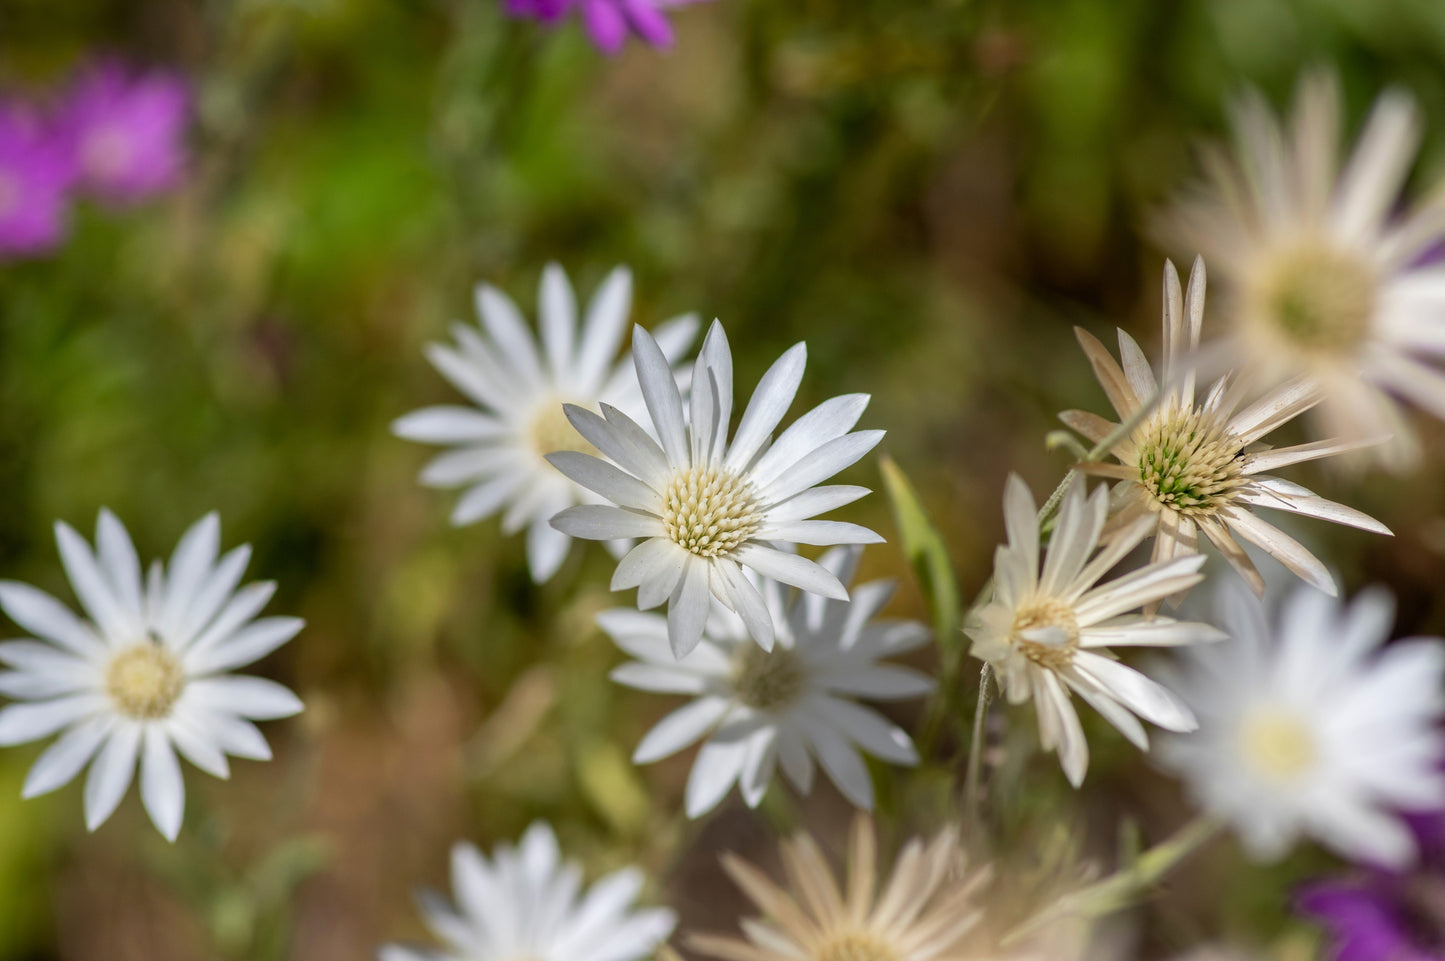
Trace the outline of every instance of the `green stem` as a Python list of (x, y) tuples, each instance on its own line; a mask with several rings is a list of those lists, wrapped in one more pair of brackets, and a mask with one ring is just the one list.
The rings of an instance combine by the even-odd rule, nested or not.
[(1007, 934), (1001, 943), (1005, 946), (1015, 944), (1029, 934), (1051, 923), (1070, 917), (1096, 918), (1118, 911), (1133, 903), (1217, 834), (1222, 826), (1221, 822), (1209, 816), (1199, 816), (1159, 844), (1147, 850), (1112, 875), (1063, 897)]
[(990, 682), (992, 674), (991, 665), (985, 662), (980, 673), (980, 683), (970, 743), (964, 789), (964, 808), (966, 825), (971, 832), (980, 828), (980, 785), (984, 737), (989, 701)]

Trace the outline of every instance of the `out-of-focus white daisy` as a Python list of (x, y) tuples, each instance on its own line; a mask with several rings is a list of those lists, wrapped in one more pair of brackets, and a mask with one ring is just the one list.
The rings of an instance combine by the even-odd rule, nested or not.
[(1341, 108), (1336, 78), (1321, 72), (1302, 79), (1288, 127), (1277, 121), (1258, 92), (1251, 92), (1234, 105), (1235, 155), (1216, 149), (1206, 155), (1206, 179), (1165, 215), (1161, 231), (1187, 249), (1200, 252), (1224, 281), (1231, 327), (1225, 351), (1230, 368), (1240, 368), (1257, 383), (1279, 383), (1304, 375), (1324, 389), (1321, 410), (1326, 436), (1356, 438), (1396, 436), (1396, 443), (1380, 449), (1404, 464), (1416, 449), (1394, 394), (1445, 418), (1445, 378), (1435, 361), (1445, 350), (1445, 267), (1421, 264), (1422, 255), (1445, 238), (1445, 206), (1437, 198), (1397, 218), (1400, 188), (1415, 159), (1422, 126), (1412, 100), (1399, 90), (1381, 96), (1342, 171), (1339, 167)]
[(698, 952), (726, 961), (938, 961), (978, 956), (965, 952), (970, 935), (983, 915), (977, 896), (990, 877), (987, 868), (969, 871), (955, 832), (946, 829), (926, 843), (915, 837), (903, 847), (887, 880), (880, 885), (876, 839), (871, 821), (860, 815), (856, 820), (850, 837), (846, 885), (840, 885), (815, 841), (804, 834), (784, 843), (781, 849), (790, 889), (781, 888), (754, 866), (730, 854), (723, 856), (724, 868), (764, 916), (742, 921), (742, 936), (694, 935), (687, 940)]
[(866, 394), (833, 397), (798, 419), (772, 442), (770, 437), (794, 399), (806, 361), (805, 344), (792, 346), (764, 375), (746, 407), (731, 443), (727, 440), (733, 400), (732, 357), (722, 326), (714, 321), (694, 366), (688, 411), (658, 343), (641, 327), (634, 330), (633, 357), (646, 405), (661, 446), (625, 414), (604, 404), (602, 417), (572, 405), (566, 411), (576, 429), (609, 460), (570, 450), (547, 458), (571, 479), (605, 497), (612, 504), (574, 506), (554, 517), (553, 525), (568, 535), (589, 539), (644, 538), (620, 562), (610, 584), (614, 591), (638, 587), (638, 607), (646, 610), (668, 601), (668, 634), (676, 656), (688, 654), (701, 640), (713, 597), (741, 617), (752, 637), (767, 650), (773, 645), (773, 625), (760, 592), (743, 573), (744, 568), (815, 594), (846, 601), (847, 592), (832, 573), (812, 561), (779, 548), (791, 544), (833, 545), (880, 542), (877, 534), (856, 524), (811, 519), (867, 494), (865, 487), (816, 485), (856, 462), (882, 439), (883, 430), (850, 432), (870, 400)]
[[(1235, 536), (1262, 548), (1311, 585), (1332, 594), (1337, 590), (1325, 566), (1299, 542), (1260, 517), (1252, 509), (1263, 506), (1387, 534), (1391, 531), (1371, 517), (1264, 472), (1353, 450), (1371, 441), (1336, 440), (1272, 449), (1257, 442), (1319, 401), (1319, 390), (1297, 380), (1240, 408), (1244, 395), (1228, 377), (1218, 381), (1197, 401), (1191, 363), (1199, 341), (1205, 294), (1204, 262), (1196, 259), (1185, 298), (1174, 265), (1166, 262), (1164, 279), (1163, 362), (1158, 380), (1137, 343), (1123, 329), (1118, 331), (1122, 368), (1099, 341), (1080, 328), (1075, 332), (1121, 423), (1135, 417), (1164, 390), (1152, 412), (1110, 450), (1118, 464), (1085, 463), (1078, 470), (1118, 481), (1114, 489), (1112, 527), (1124, 527), (1143, 516), (1155, 517), (1153, 561), (1196, 553), (1201, 531), (1259, 594), (1265, 582)], [(1119, 424), (1089, 412), (1070, 410), (1059, 415), (1065, 423), (1097, 444), (1113, 434)]]
[(490, 859), (470, 843), (457, 843), (451, 851), (451, 876), (456, 906), (430, 891), (419, 898), (424, 921), (435, 936), (447, 946), (442, 951), (391, 944), (380, 948), (378, 961), (628, 961), (648, 957), (670, 935), (677, 921), (673, 912), (663, 908), (633, 908), (645, 881), (641, 870), (630, 867), (609, 874), (582, 892), (582, 868), (574, 861), (562, 861), (553, 829), (544, 822), (535, 822), (516, 845), (500, 844)]
[(1005, 491), (1004, 510), (1008, 544), (996, 549), (993, 599), (970, 616), (963, 631), (974, 641), (970, 653), (990, 664), (1010, 704), (1034, 700), (1043, 749), (1056, 750), (1069, 781), (1077, 788), (1088, 769), (1088, 746), (1069, 691), (1076, 693), (1143, 751), (1148, 749), (1147, 733), (1134, 714), (1170, 731), (1193, 731), (1196, 721), (1188, 708), (1167, 689), (1113, 658), (1111, 646), (1176, 646), (1223, 639), (1225, 635), (1206, 624), (1179, 621), (1163, 616), (1140, 616), (1128, 614), (1198, 583), (1204, 558), (1198, 554), (1150, 564), (1112, 581), (1098, 582), (1144, 538), (1154, 520), (1141, 517), (1098, 550), (1108, 510), (1108, 492), (1101, 486), (1086, 498), (1084, 482), (1078, 479), (1066, 490), (1040, 571), (1040, 532), (1034, 499), (1022, 478), (1010, 474)]
[[(599, 614), (599, 624), (625, 652), (639, 659), (616, 668), (611, 677), (619, 683), (642, 690), (689, 695), (696, 698), (660, 721), (640, 743), (633, 760), (644, 764), (667, 757), (706, 737), (692, 770), (686, 793), (686, 813), (694, 818), (716, 806), (736, 782), (748, 806), (758, 806), (779, 765), (800, 794), (811, 791), (816, 761), (849, 800), (862, 808), (872, 808), (874, 788), (858, 749), (893, 763), (911, 765), (919, 760), (907, 733), (852, 699), (856, 697), (884, 700), (915, 698), (933, 690), (933, 680), (917, 671), (876, 661), (926, 644), (931, 634), (925, 626), (912, 621), (872, 620), (893, 594), (893, 582), (875, 581), (853, 588), (851, 602), (800, 594), (787, 606), (777, 583), (765, 582), (761, 590), (777, 629), (777, 643), (770, 652), (758, 647), (739, 618), (715, 604), (701, 643), (681, 660), (672, 656), (664, 617), (621, 608)], [(861, 550), (835, 547), (819, 563), (846, 585), (851, 582)]]
[[(594, 411), (603, 403), (639, 416), (643, 397), (630, 364), (616, 359), (627, 327), (632, 295), (631, 272), (619, 266), (605, 279), (580, 318), (574, 291), (562, 267), (549, 263), (542, 275), (539, 294), (541, 346), (514, 302), (496, 288), (482, 283), (475, 292), (481, 332), (459, 322), (451, 327), (457, 346), (430, 344), (426, 356), (441, 375), (476, 406), (431, 406), (400, 417), (392, 428), (402, 438), (456, 448), (434, 458), (421, 473), (422, 484), (443, 488), (467, 487), (450, 516), (453, 525), (464, 526), (503, 511), (502, 530), (510, 536), (527, 527), (526, 551), (533, 579), (539, 583), (551, 578), (565, 559), (571, 540), (547, 521), (565, 506), (596, 500), (562, 476), (544, 460), (554, 450), (592, 450), (569, 424), (561, 406), (568, 402)], [(657, 341), (668, 362), (677, 362), (695, 337), (698, 319), (690, 314), (665, 323), (657, 330)]]
[(0, 642), (0, 660), (12, 670), (0, 674), (0, 693), (22, 702), (0, 709), (0, 745), (14, 745), (64, 733), (35, 761), (22, 790), (27, 798), (60, 788), (90, 764), (84, 791), (85, 823), (93, 831), (111, 815), (129, 788), (139, 759), (142, 801), (155, 825), (167, 839), (175, 839), (182, 824), (185, 792), (176, 751), (209, 774), (228, 778), (227, 754), (264, 761), (271, 757), (267, 743), (251, 721), (288, 717), (303, 709), (293, 692), (267, 679), (226, 673), (263, 657), (293, 637), (304, 624), (294, 617), (255, 618), (275, 591), (274, 582), (258, 582), (236, 590), (251, 555), (247, 544), (218, 557), (220, 524), (213, 512), (187, 530), (166, 567), (154, 561), (143, 581), (137, 553), (123, 525), (107, 510), (100, 511), (94, 551), (69, 525), (56, 523), (56, 537), (66, 573), (90, 621), (82, 621), (51, 596), (25, 584), (0, 580), (0, 609), (37, 639)]
[(1261, 860), (1281, 857), (1303, 833), (1348, 857), (1386, 865), (1404, 865), (1415, 856), (1415, 843), (1409, 829), (1390, 809), (1433, 809), (1445, 804), (1445, 779), (1438, 767), (1445, 745), (1438, 726), (1445, 703), (1445, 645), (1438, 639), (1415, 639), (1383, 646), (1390, 635), (1394, 606), (1388, 591), (1378, 588), (1361, 592), (1349, 606), (1306, 587), (1298, 588), (1280, 608), (1272, 630), (1261, 602), (1238, 587), (1222, 586), (1216, 598), (1219, 617), (1231, 636), (1229, 643), (1190, 651), (1181, 668), (1167, 670), (1165, 675), (1198, 716), (1199, 732), (1166, 741), (1158, 751), (1162, 761), (1181, 776), (1200, 807), (1233, 823), (1247, 849)]

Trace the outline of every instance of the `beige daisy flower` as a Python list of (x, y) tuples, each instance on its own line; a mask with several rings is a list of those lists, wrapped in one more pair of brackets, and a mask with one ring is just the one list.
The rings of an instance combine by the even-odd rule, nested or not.
[[(1301, 544), (1254, 512), (1261, 507), (1308, 516), (1388, 535), (1387, 527), (1360, 511), (1320, 497), (1305, 488), (1266, 472), (1356, 449), (1372, 441), (1328, 440), (1274, 449), (1260, 443), (1263, 438), (1319, 401), (1320, 392), (1298, 379), (1247, 404), (1238, 378), (1223, 377), (1197, 399), (1191, 363), (1199, 342), (1206, 287), (1203, 260), (1196, 260), (1185, 296), (1172, 263), (1166, 263), (1164, 275), (1163, 362), (1158, 378), (1136, 342), (1121, 329), (1118, 333), (1122, 367), (1095, 337), (1079, 329), (1078, 338), (1121, 423), (1138, 421), (1137, 426), (1109, 448), (1117, 463), (1084, 463), (1077, 470), (1117, 481), (1112, 494), (1113, 516), (1104, 538), (1144, 517), (1154, 516), (1154, 562), (1196, 553), (1201, 532), (1257, 592), (1263, 594), (1264, 582), (1239, 540), (1248, 541), (1269, 553), (1306, 582), (1332, 595), (1337, 589), (1325, 565)], [(1114, 437), (1119, 424), (1085, 411), (1069, 410), (1060, 415), (1063, 422), (1097, 444)]]
[(726, 854), (723, 867), (764, 915), (742, 921), (743, 937), (698, 934), (687, 939), (695, 951), (725, 961), (950, 961), (975, 956), (966, 946), (983, 913), (977, 899), (990, 874), (987, 868), (968, 871), (955, 831), (944, 830), (927, 843), (916, 838), (905, 844), (886, 883), (879, 887), (876, 836), (870, 819), (856, 818), (849, 843), (847, 883), (841, 887), (816, 842), (805, 834), (783, 844), (782, 853), (789, 889), (779, 886), (750, 863)]
[(1445, 419), (1445, 375), (1436, 362), (1445, 352), (1445, 267), (1421, 263), (1422, 255), (1445, 237), (1445, 194), (1397, 215), (1402, 184), (1414, 163), (1422, 126), (1411, 97), (1398, 90), (1381, 95), (1342, 170), (1339, 162), (1341, 110), (1337, 80), (1326, 72), (1303, 77), (1288, 125), (1276, 118), (1256, 91), (1234, 104), (1235, 151), (1215, 148), (1205, 155), (1205, 179), (1162, 216), (1159, 232), (1169, 241), (1202, 254), (1225, 282), (1230, 330), (1220, 352), (1230, 367), (1243, 369), (1263, 390), (1303, 375), (1324, 390), (1319, 412), (1326, 436), (1397, 438), (1379, 449), (1397, 466), (1408, 464), (1417, 451), (1397, 397)]

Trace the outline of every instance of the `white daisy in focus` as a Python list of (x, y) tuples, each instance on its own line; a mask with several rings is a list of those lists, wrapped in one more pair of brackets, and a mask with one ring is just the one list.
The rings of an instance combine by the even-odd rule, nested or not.
[(456, 905), (429, 891), (419, 898), (424, 921), (435, 936), (447, 946), (442, 951), (389, 944), (379, 950), (378, 961), (633, 961), (650, 956), (670, 935), (677, 921), (673, 911), (662, 908), (633, 909), (645, 881), (640, 870), (630, 867), (608, 874), (583, 892), (581, 867), (575, 862), (562, 861), (553, 829), (544, 822), (535, 822), (516, 846), (501, 843), (489, 859), (470, 843), (457, 843), (451, 851), (451, 876)]
[(890, 875), (880, 877), (875, 831), (870, 820), (860, 815), (855, 820), (849, 843), (846, 883), (840, 884), (815, 840), (805, 834), (783, 843), (781, 850), (789, 888), (781, 887), (748, 862), (727, 853), (723, 857), (724, 868), (762, 914), (742, 921), (742, 936), (691, 935), (687, 942), (698, 952), (723, 961), (944, 961), (998, 956), (973, 953), (969, 938), (985, 914), (978, 896), (991, 877), (988, 868), (969, 870), (955, 831), (944, 830), (926, 843), (914, 837), (899, 852)]
[(1099, 549), (1108, 509), (1108, 493), (1102, 486), (1086, 497), (1083, 481), (1076, 479), (1065, 492), (1040, 572), (1040, 533), (1036, 505), (1026, 484), (1016, 475), (1009, 475), (1003, 506), (1009, 543), (995, 551), (993, 598), (969, 617), (963, 631), (974, 641), (970, 653), (990, 664), (1004, 694), (1012, 705), (1034, 700), (1043, 749), (1057, 751), (1067, 778), (1076, 787), (1082, 783), (1089, 762), (1088, 746), (1069, 692), (1076, 693), (1141, 750), (1148, 750), (1148, 736), (1134, 714), (1170, 731), (1193, 731), (1196, 725), (1192, 712), (1166, 688), (1115, 659), (1111, 646), (1178, 646), (1224, 639), (1225, 635), (1210, 625), (1129, 614), (1199, 582), (1204, 558), (1198, 554), (1150, 564), (1109, 582), (1098, 582), (1145, 537), (1154, 520), (1141, 517)]
[(1180, 668), (1166, 670), (1171, 683), (1199, 717), (1199, 732), (1161, 744), (1159, 759), (1184, 779), (1191, 795), (1204, 810), (1232, 822), (1249, 852), (1258, 859), (1278, 859), (1305, 833), (1350, 859), (1401, 867), (1415, 857), (1415, 841), (1394, 809), (1436, 809), (1445, 803), (1445, 778), (1438, 766), (1445, 747), (1439, 724), (1445, 705), (1445, 645), (1438, 639), (1414, 639), (1386, 645), (1393, 620), (1394, 601), (1382, 587), (1361, 592), (1349, 606), (1309, 588), (1298, 588), (1280, 607), (1272, 629), (1263, 605), (1246, 591), (1224, 585), (1217, 594), (1218, 615), (1231, 636), (1229, 643), (1190, 651)]
[[(1118, 464), (1080, 463), (1076, 470), (1115, 481), (1110, 528), (1124, 527), (1145, 516), (1155, 518), (1153, 561), (1196, 553), (1201, 532), (1260, 595), (1265, 582), (1236, 537), (1260, 547), (1308, 583), (1333, 595), (1337, 590), (1324, 564), (1299, 542), (1260, 517), (1253, 508), (1264, 507), (1321, 519), (1388, 535), (1389, 529), (1364, 513), (1320, 497), (1298, 485), (1264, 472), (1353, 450), (1376, 441), (1340, 440), (1269, 449), (1258, 441), (1320, 401), (1317, 389), (1296, 381), (1240, 407), (1243, 395), (1231, 378), (1221, 378), (1197, 400), (1191, 363), (1199, 342), (1204, 307), (1205, 275), (1203, 260), (1196, 260), (1185, 297), (1173, 264), (1166, 262), (1164, 281), (1164, 359), (1158, 380), (1137, 343), (1123, 329), (1118, 331), (1122, 368), (1096, 338), (1079, 328), (1075, 332), (1121, 423), (1137, 416), (1142, 408), (1155, 404), (1140, 424), (1110, 449)], [(1097, 444), (1110, 437), (1120, 424), (1088, 412), (1073, 410), (1060, 413), (1060, 420)]]
[[(569, 505), (597, 500), (551, 468), (544, 457), (557, 450), (592, 450), (568, 423), (561, 406), (568, 402), (595, 411), (604, 403), (636, 416), (641, 414), (642, 396), (630, 363), (615, 360), (628, 324), (632, 292), (631, 272), (620, 266), (607, 276), (580, 318), (574, 291), (561, 267), (549, 263), (542, 275), (539, 294), (541, 347), (515, 303), (498, 289), (482, 283), (475, 292), (481, 332), (459, 322), (451, 329), (457, 345), (428, 344), (426, 355), (438, 372), (476, 406), (433, 406), (402, 416), (391, 425), (398, 437), (456, 448), (434, 458), (420, 474), (421, 483), (438, 488), (466, 487), (451, 514), (452, 525), (465, 526), (502, 511), (502, 531), (510, 536), (527, 527), (526, 551), (532, 578), (540, 584), (555, 574), (567, 555), (570, 538), (547, 523), (552, 516)], [(676, 362), (694, 339), (698, 319), (691, 314), (662, 324), (655, 335), (664, 356)]]
[[(624, 608), (600, 614), (597, 622), (621, 648), (638, 660), (619, 666), (611, 675), (617, 682), (636, 689), (694, 696), (694, 700), (665, 717), (646, 735), (633, 756), (636, 763), (651, 763), (707, 738), (694, 763), (686, 792), (686, 814), (695, 818), (716, 806), (736, 782), (748, 807), (758, 806), (779, 765), (800, 794), (810, 793), (817, 762), (852, 804), (872, 809), (873, 785), (859, 750), (896, 764), (915, 765), (919, 759), (907, 733), (853, 699), (896, 700), (919, 697), (933, 689), (935, 683), (923, 673), (877, 660), (920, 647), (931, 638), (927, 627), (912, 621), (872, 620), (893, 595), (894, 583), (876, 580), (853, 589), (851, 602), (800, 594), (787, 606), (777, 583), (763, 583), (762, 592), (777, 629), (777, 643), (770, 652), (758, 647), (739, 618), (715, 604), (701, 643), (680, 660), (671, 653), (665, 617)], [(819, 563), (846, 585), (851, 582), (861, 550), (835, 547)]]
[(1339, 168), (1341, 109), (1337, 80), (1328, 73), (1303, 77), (1288, 127), (1279, 122), (1256, 91), (1234, 105), (1235, 156), (1217, 148), (1205, 156), (1206, 179), (1166, 214), (1160, 229), (1169, 239), (1202, 254), (1225, 284), (1232, 327), (1224, 350), (1228, 366), (1267, 386), (1304, 376), (1323, 388), (1321, 412), (1326, 436), (1356, 439), (1395, 436), (1396, 443), (1380, 449), (1399, 466), (1417, 455), (1416, 445), (1394, 397), (1399, 396), (1445, 419), (1445, 378), (1436, 361), (1445, 351), (1445, 265), (1420, 263), (1423, 255), (1445, 239), (1445, 203), (1438, 197), (1397, 217), (1400, 189), (1415, 159), (1422, 124), (1412, 100), (1398, 89), (1379, 98), (1342, 172)]
[(269, 745), (251, 721), (288, 717), (303, 709), (293, 692), (267, 679), (226, 673), (260, 659), (293, 637), (304, 624), (294, 617), (255, 618), (275, 591), (274, 582), (258, 582), (236, 590), (251, 555), (247, 544), (218, 557), (220, 526), (216, 513), (209, 514), (187, 530), (166, 567), (154, 561), (143, 580), (139, 560), (125, 527), (107, 510), (99, 512), (95, 551), (68, 525), (56, 523), (56, 537), (66, 573), (90, 621), (82, 621), (51, 596), (22, 583), (0, 580), (0, 609), (37, 639), (0, 642), (0, 660), (12, 670), (0, 674), (0, 693), (21, 702), (0, 709), (0, 745), (13, 745), (62, 734), (36, 761), (22, 789), (28, 799), (68, 784), (89, 763), (84, 800), (86, 826), (93, 831), (108, 818), (128, 791), (139, 759), (142, 801), (156, 827), (169, 841), (177, 838), (183, 819), (185, 791), (176, 751), (210, 775), (229, 777), (226, 755), (268, 761)]
[(646, 610), (668, 601), (667, 631), (676, 656), (683, 657), (701, 641), (713, 597), (741, 617), (752, 637), (767, 650), (773, 646), (773, 624), (761, 594), (744, 574), (744, 568), (811, 593), (846, 601), (847, 592), (835, 576), (817, 563), (780, 548), (793, 544), (827, 545), (881, 542), (879, 535), (856, 524), (811, 519), (869, 493), (860, 486), (815, 486), (859, 460), (882, 439), (883, 430), (850, 432), (869, 402), (865, 394), (838, 396), (815, 407), (771, 441), (771, 436), (794, 399), (807, 358), (804, 343), (790, 348), (764, 375), (746, 407), (730, 444), (728, 438), (733, 398), (732, 356), (722, 326), (714, 321), (695, 363), (688, 410), (658, 342), (640, 327), (634, 330), (633, 357), (646, 405), (661, 445), (624, 413), (604, 404), (603, 417), (570, 405), (566, 413), (579, 432), (609, 460), (574, 451), (556, 453), (547, 458), (563, 473), (612, 503), (572, 507), (553, 518), (552, 524), (567, 535), (589, 539), (643, 538), (620, 562), (610, 583), (613, 591), (638, 587), (638, 608)]

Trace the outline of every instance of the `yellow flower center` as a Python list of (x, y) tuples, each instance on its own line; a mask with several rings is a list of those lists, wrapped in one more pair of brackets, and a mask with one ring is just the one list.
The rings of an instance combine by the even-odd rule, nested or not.
[(751, 708), (766, 712), (778, 711), (791, 705), (803, 691), (807, 678), (801, 662), (794, 651), (778, 644), (770, 653), (754, 643), (748, 642), (741, 647), (735, 659), (731, 677), (734, 693), (738, 701)]
[(749, 484), (721, 467), (707, 466), (677, 471), (669, 482), (663, 494), (662, 521), (670, 539), (693, 554), (710, 558), (729, 555), (761, 528), (758, 502)]
[(539, 405), (537, 411), (528, 425), (527, 436), (539, 457), (564, 450), (596, 455), (598, 450), (587, 442), (566, 417), (563, 407), (564, 401), (559, 398), (555, 398)]
[(1371, 265), (1359, 255), (1316, 244), (1307, 244), (1285, 255), (1265, 279), (1261, 292), (1264, 315), (1281, 341), (1282, 348), (1341, 356), (1353, 355), (1370, 330), (1377, 300), (1377, 281)]
[(1188, 515), (1212, 514), (1227, 503), (1235, 490), (1247, 482), (1241, 468), (1242, 445), (1212, 415), (1198, 408), (1176, 408), (1159, 411), (1134, 434), (1140, 482), (1157, 509), (1167, 509)]
[(1010, 632), (1010, 640), (1027, 659), (1043, 667), (1054, 670), (1067, 666), (1071, 662), (1079, 640), (1079, 626), (1072, 606), (1055, 598), (1042, 598), (1018, 608)]
[(809, 961), (898, 961), (898, 955), (893, 947), (871, 933), (850, 931), (836, 934), (819, 944), (813, 951)]
[(1277, 709), (1265, 708), (1256, 711), (1244, 718), (1238, 729), (1238, 747), (1247, 764), (1260, 776), (1278, 782), (1294, 782), (1312, 769), (1318, 757), (1318, 748), (1313, 734), (1306, 724), (1296, 716)]
[(106, 671), (106, 689), (119, 712), (135, 720), (151, 720), (168, 716), (184, 688), (184, 674), (178, 661), (160, 642), (142, 641), (126, 648), (113, 657)]

